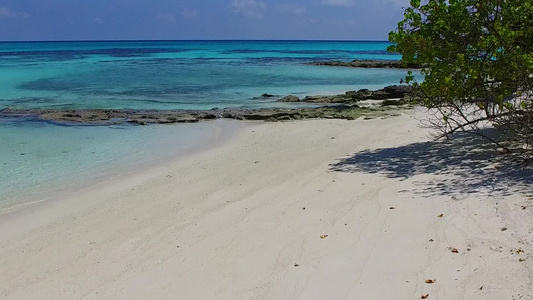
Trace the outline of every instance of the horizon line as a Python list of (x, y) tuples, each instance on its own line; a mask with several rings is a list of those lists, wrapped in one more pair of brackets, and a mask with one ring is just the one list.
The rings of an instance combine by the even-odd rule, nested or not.
[(387, 40), (360, 40), (338, 39), (269, 39), (152, 39), (106, 39), (89, 39), (85, 40), (22, 40), (0, 41), (0, 43), (35, 43), (58, 42), (128, 42), (233, 42), (248, 42), (246, 41), (255, 42), (390, 42)]

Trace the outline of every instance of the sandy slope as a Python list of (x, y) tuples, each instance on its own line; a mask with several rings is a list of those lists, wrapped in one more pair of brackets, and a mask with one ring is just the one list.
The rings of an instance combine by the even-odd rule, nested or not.
[[(421, 128), (412, 113), (384, 120), (319, 120), (249, 125), (238, 137), (211, 149), (102, 186), (95, 187), (54, 203), (0, 218), (0, 299), (418, 299), (429, 293), (428, 299), (533, 299), (533, 203), (527, 184), (517, 184), (513, 190), (501, 189), (460, 168), (477, 163), (474, 158), (452, 158), (444, 146), (428, 142), (427, 130)], [(426, 279), (437, 279), (435, 284), (425, 284)], [(488, 164), (483, 166), (487, 170), (495, 167)]]

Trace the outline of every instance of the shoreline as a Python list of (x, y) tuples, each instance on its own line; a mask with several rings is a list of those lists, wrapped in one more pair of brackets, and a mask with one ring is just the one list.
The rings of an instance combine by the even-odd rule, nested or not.
[[(526, 196), (531, 188), (508, 193), (472, 185), (473, 191), (463, 183), (480, 175), (462, 176), (456, 171), (462, 167), (442, 144), (428, 141), (427, 130), (419, 127), (418, 119), (424, 117), (420, 109), (415, 109), (395, 118), (351, 121), (322, 119), (271, 123), (252, 122), (227, 141), (130, 177), (85, 190), (44, 209), (36, 208), (9, 218), (0, 217), (0, 263), (2, 267), (0, 293), (1, 299), (21, 299), (31, 297), (41, 299), (146, 299), (152, 297), (164, 299), (244, 299), (413, 299), (429, 293), (431, 299), (502, 299), (511, 296), (532, 298), (533, 244), (530, 235), (533, 204)], [(426, 279), (437, 279), (436, 284), (424, 284)], [(429, 162), (434, 168), (420, 169)], [(451, 187), (448, 192), (441, 184)]]
[[(257, 121), (265, 121), (270, 122), (313, 119), (335, 119), (354, 120), (360, 118), (368, 119), (397, 116), (406, 110), (413, 108), (402, 99), (389, 99), (395, 97), (399, 98), (408, 97), (409, 89), (401, 86), (390, 86), (374, 91), (364, 90), (349, 92), (336, 95), (308, 96), (302, 99), (292, 96), (280, 98), (276, 102), (300, 102), (312, 105), (324, 105), (317, 107), (245, 109), (234, 108), (203, 110), (134, 110), (94, 109), (65, 110), (49, 109), (0, 109), (0, 118), (13, 119), (18, 118), (40, 122), (48, 122), (59, 125), (106, 126), (129, 124), (136, 125), (194, 123), (202, 121), (206, 124), (235, 120), (252, 122)], [(168, 155), (156, 160), (148, 159), (141, 164), (116, 163), (115, 169), (120, 168), (121, 172), (113, 172), (103, 168), (92, 170), (89, 176), (67, 181), (67, 185), (62, 181), (66, 178), (47, 179), (27, 189), (31, 191), (6, 194), (6, 201), (0, 203), (0, 216), (30, 206), (61, 196), (67, 195), (78, 189), (96, 185), (103, 181), (137, 170), (141, 170), (148, 162), (152, 164), (163, 163), (162, 159), (174, 159), (176, 155), (184, 155), (192, 151), (181, 149), (178, 154)], [(286, 101), (290, 97), (296, 98), (296, 100)]]
[[(302, 99), (292, 94), (284, 97), (264, 94), (260, 97), (264, 99), (275, 98), (277, 103), (292, 103), (300, 105), (294, 108), (280, 107), (251, 109), (241, 108), (213, 108), (209, 110), (185, 110), (117, 109), (26, 109), (8, 108), (0, 109), (0, 118), (25, 118), (51, 122), (68, 125), (72, 124), (93, 125), (114, 125), (127, 123), (140, 125), (157, 124), (194, 123), (204, 120), (225, 119), (246, 120), (282, 121), (321, 118), (353, 120), (362, 116), (375, 116), (391, 110), (390, 106), (398, 110), (409, 108), (417, 101), (411, 94), (410, 86), (394, 85), (375, 90), (362, 89), (357, 91), (349, 91), (342, 94), (332, 95), (323, 95), (307, 96)], [(373, 101), (375, 105), (359, 105), (363, 101)]]
[(65, 198), (78, 192), (102, 185), (109, 181), (114, 181), (129, 177), (166, 164), (170, 161), (179, 160), (197, 152), (201, 152), (209, 148), (225, 142), (247, 125), (227, 120), (214, 120), (203, 123), (203, 126), (210, 131), (205, 138), (198, 140), (187, 142), (190, 143), (175, 149), (160, 150), (155, 153), (141, 155), (137, 153), (135, 162), (132, 159), (116, 161), (112, 161), (111, 166), (105, 166), (94, 167), (89, 170), (85, 170), (86, 174), (82, 176), (74, 178), (68, 178), (64, 176), (48, 179), (33, 186), (24, 191), (8, 194), (10, 200), (0, 203), (0, 217), (22, 210), (43, 204)]
[[(94, 200), (104, 195), (116, 192), (126, 186), (134, 186), (150, 180), (156, 177), (161, 176), (175, 165), (188, 160), (200, 157), (204, 154), (214, 151), (235, 139), (243, 130), (254, 126), (253, 122), (249, 123), (237, 122), (229, 120), (217, 120), (209, 122), (213, 129), (210, 139), (192, 145), (186, 149), (182, 149), (172, 154), (168, 154), (152, 159), (143, 161), (134, 165), (124, 162), (120, 163), (120, 172), (104, 174), (98, 171), (90, 174), (89, 178), (82, 179), (71, 182), (67, 188), (52, 187), (51, 189), (37, 190), (34, 194), (44, 195), (39, 197), (33, 197), (32, 201), (0, 208), (0, 245), (15, 236), (22, 235), (43, 225), (65, 211), (73, 211), (97, 205), (97, 203), (85, 203), (79, 199), (90, 199)], [(18, 220), (15, 227), (7, 225), (14, 220)]]

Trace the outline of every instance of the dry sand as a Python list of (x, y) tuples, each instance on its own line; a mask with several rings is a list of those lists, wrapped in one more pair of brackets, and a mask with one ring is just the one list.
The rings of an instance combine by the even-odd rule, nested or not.
[[(429, 293), (428, 299), (533, 299), (533, 201), (528, 181), (519, 176), (510, 184), (500, 177), (495, 180), (486, 180), (496, 166), (479, 155), (470, 156), (460, 151), (474, 152), (485, 149), (465, 138), (463, 148), (428, 141), (428, 130), (420, 128), (413, 111), (396, 118), (352, 121), (328, 120), (251, 124), (234, 138), (181, 159), (78, 192), (74, 195), (31, 208), (0, 216), (0, 299), (418, 299)], [(477, 166), (483, 172), (471, 172), (470, 166)], [(432, 284), (424, 283), (429, 279), (437, 281)]]

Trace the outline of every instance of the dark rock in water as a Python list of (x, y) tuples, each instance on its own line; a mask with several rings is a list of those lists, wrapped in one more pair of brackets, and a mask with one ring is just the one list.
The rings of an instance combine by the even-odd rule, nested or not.
[(38, 119), (66, 124), (111, 125), (128, 123), (140, 125), (159, 124), (186, 123), (198, 122), (202, 120), (214, 119), (218, 117), (242, 120), (257, 120), (276, 121), (295, 120), (313, 118), (323, 118), (354, 119), (373, 112), (370, 110), (353, 105), (337, 105), (335, 106), (326, 106), (315, 108), (271, 108), (253, 109), (231, 108), (220, 110), (166, 110), (162, 111), (156, 110), (118, 110), (88, 109), (72, 110), (34, 109), (16, 110), (18, 109), (4, 109), (0, 110), (0, 117), (34, 117)]
[(32, 118), (66, 124), (111, 125), (127, 123), (141, 125), (157, 124), (190, 123), (219, 118), (226, 118), (240, 120), (253, 120), (280, 121), (316, 118), (332, 118), (352, 120), (359, 117), (384, 113), (390, 109), (385, 108), (371, 109), (356, 105), (357, 101), (369, 99), (380, 99), (401, 98), (402, 102), (385, 102), (384, 105), (395, 105), (414, 102), (409, 94), (410, 88), (405, 86), (391, 86), (380, 90), (370, 91), (365, 89), (332, 96), (308, 96), (301, 100), (296, 96), (290, 95), (279, 100), (283, 102), (322, 103), (336, 103), (332, 106), (289, 108), (270, 108), (254, 109), (234, 108), (202, 110), (151, 110), (111, 109), (87, 109), (71, 110), (49, 109), (0, 109), (0, 118), (10, 118), (15, 117)]
[(198, 122), (201, 119), (216, 119), (216, 111), (211, 110), (207, 111), (188, 111), (184, 110), (178, 111), (135, 110), (105, 110), (101, 109), (71, 110), (51, 110), (47, 109), (39, 110), (19, 110), (5, 109), (0, 111), (0, 116), (35, 116), (40, 119), (64, 123), (79, 123), (101, 125), (107, 125), (127, 123), (143, 125), (158, 123), (161, 124)]
[(290, 95), (286, 96), (278, 100), (280, 102), (298, 102), (300, 101), (299, 97), (293, 95)]
[(390, 98), (399, 98), (403, 97), (411, 92), (411, 87), (406, 85), (394, 85), (392, 86), (388, 86), (383, 89), (384, 91), (390, 95)]
[(418, 64), (408, 63), (404, 63), (400, 61), (394, 60), (396, 61), (376, 60), (355, 60), (350, 62), (336, 61), (319, 61), (315, 62), (307, 63), (308, 65), (327, 66), (353, 67), (362, 68), (394, 68), (417, 69), (422, 67)]
[(370, 98), (373, 94), (374, 92), (367, 89), (360, 89), (362, 90), (354, 91), (350, 91), (345, 93), (346, 96), (348, 96), (355, 101), (366, 100)]
[(280, 99), (279, 102), (297, 102), (299, 101), (309, 103), (327, 103), (348, 104), (352, 104), (364, 100), (384, 100), (394, 98), (402, 98), (410, 94), (411, 88), (410, 86), (395, 85), (393, 86), (388, 86), (382, 89), (372, 91), (367, 89), (363, 89), (356, 91), (349, 91), (344, 94), (340, 94), (332, 96), (323, 96), (319, 95), (315, 96), (308, 96), (301, 100), (298, 97), (290, 95)]
[(269, 93), (266, 93), (262, 94), (263, 95), (256, 97), (251, 98), (253, 99), (267, 99), (275, 97), (277, 97), (276, 95), (268, 94)]
[(318, 95), (314, 96), (306, 96), (303, 101), (307, 102), (311, 102), (322, 101), (322, 100), (327, 98), (330, 96), (323, 96)]
[(370, 90), (366, 89), (361, 89), (357, 91), (349, 91), (344, 94), (351, 97), (358, 97), (371, 94), (372, 92)]
[(345, 93), (355, 100), (382, 100), (394, 98), (401, 98), (405, 96), (411, 92), (411, 86), (394, 85), (392, 86), (388, 86), (382, 89), (371, 91), (367, 89), (362, 89), (358, 91), (353, 91)]

